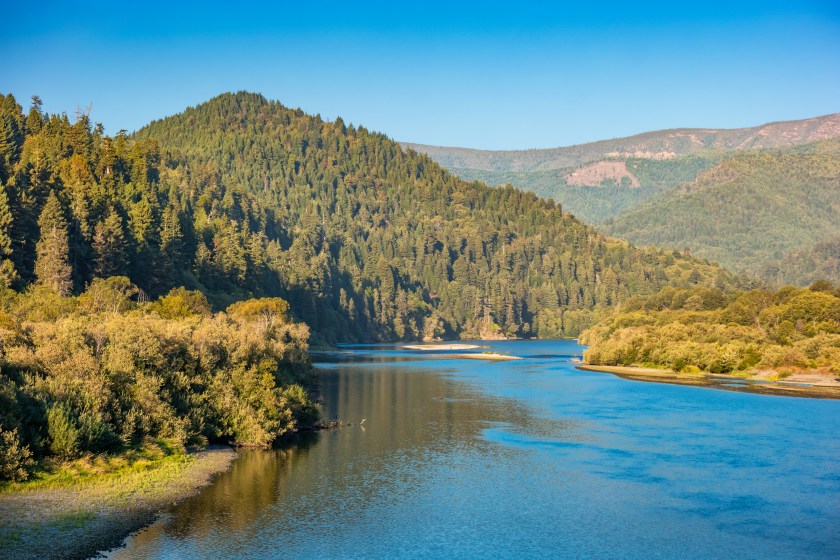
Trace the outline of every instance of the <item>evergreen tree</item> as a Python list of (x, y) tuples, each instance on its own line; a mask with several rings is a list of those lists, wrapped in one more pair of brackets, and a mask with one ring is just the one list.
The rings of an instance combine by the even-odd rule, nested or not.
[(119, 276), (125, 273), (128, 263), (126, 242), (121, 217), (112, 207), (105, 219), (96, 226), (93, 241), (93, 247), (95, 262), (95, 275), (102, 278), (107, 278), (113, 276)]
[(160, 243), (160, 253), (164, 264), (167, 268), (178, 267), (182, 262), (184, 247), (184, 238), (180, 221), (180, 216), (178, 211), (174, 204), (170, 204), (165, 209), (162, 217), (159, 235)]
[(38, 283), (63, 296), (70, 294), (73, 288), (72, 277), (72, 269), (69, 262), (68, 226), (59, 201), (54, 191), (51, 191), (39, 219), (40, 236), (36, 246), (37, 259), (35, 265), (35, 273)]
[(14, 265), (10, 257), (12, 253), (12, 243), (11, 232), (13, 221), (13, 217), (8, 204), (8, 197), (4, 188), (0, 184), (0, 287), (10, 287), (18, 278)]
[(42, 100), (36, 95), (32, 95), (32, 103), (28, 114), (26, 118), (26, 130), (27, 134), (32, 135), (39, 133), (44, 123), (44, 118), (42, 114)]

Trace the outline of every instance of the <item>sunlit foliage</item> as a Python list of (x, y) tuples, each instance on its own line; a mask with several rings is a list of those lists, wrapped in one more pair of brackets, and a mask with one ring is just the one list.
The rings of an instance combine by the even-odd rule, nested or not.
[(62, 297), (41, 289), (19, 294), (6, 290), (0, 298), (0, 478), (22, 479), (33, 465), (29, 457), (71, 459), (86, 453), (114, 451), (138, 445), (148, 438), (160, 438), (181, 446), (219, 441), (245, 446), (267, 446), (283, 434), (315, 422), (319, 413), (304, 387), (309, 375), (307, 326), (289, 320), (286, 301), (268, 298), (252, 304), (243, 301), (229, 314), (211, 314), (203, 294), (178, 288), (154, 303), (137, 303), (137, 289), (123, 276), (96, 280), (79, 297)]
[(685, 290), (666, 288), (655, 296), (646, 299), (631, 298), (613, 316), (583, 333), (581, 342), (590, 346), (584, 355), (587, 363), (605, 365), (648, 365), (670, 368), (676, 371), (705, 371), (715, 373), (750, 372), (765, 370), (781, 371), (787, 368), (824, 371), (840, 375), (840, 288), (836, 289), (828, 282), (821, 281), (804, 290), (786, 286), (778, 291), (756, 290), (727, 294), (715, 289), (699, 289)]

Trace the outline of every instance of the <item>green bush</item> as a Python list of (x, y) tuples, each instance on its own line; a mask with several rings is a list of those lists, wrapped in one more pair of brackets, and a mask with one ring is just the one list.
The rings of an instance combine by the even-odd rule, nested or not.
[(589, 345), (584, 357), (589, 363), (605, 365), (632, 365), (642, 363), (684, 371), (695, 366), (701, 370), (717, 373), (786, 367), (799, 368), (819, 368), (833, 372), (840, 371), (840, 330), (837, 318), (840, 314), (840, 297), (829, 290), (829, 284), (819, 284), (819, 291), (786, 287), (776, 292), (755, 290), (723, 296), (719, 291), (700, 288), (689, 290), (664, 289), (641, 304), (625, 310), (617, 310), (613, 316), (584, 332), (580, 338), (581, 343)]
[(33, 464), (29, 448), (21, 443), (16, 429), (10, 431), (4, 430), (0, 426), (0, 480), (22, 481), (28, 478), (28, 470)]
[[(130, 300), (136, 289), (120, 277), (92, 283), (87, 292), (76, 298), (39, 298), (33, 293), (0, 296), (0, 369), (0, 424), (7, 427), (3, 435), (1, 479), (20, 479), (33, 465), (30, 459), (57, 458), (65, 461), (86, 453), (113, 451), (151, 439), (164, 439), (180, 446), (218, 441), (244, 446), (267, 447), (282, 435), (316, 422), (319, 412), (304, 386), (309, 381), (308, 328), (288, 318), (288, 303), (276, 298), (239, 302), (226, 313), (212, 315), (203, 294), (175, 289), (155, 303), (138, 303)], [(37, 309), (43, 302), (52, 310), (47, 314)]]
[(47, 421), (48, 433), (50, 441), (50, 449), (51, 453), (61, 458), (65, 459), (74, 457), (78, 453), (79, 435), (79, 431), (69, 412), (63, 405), (57, 404), (50, 407), (47, 411)]

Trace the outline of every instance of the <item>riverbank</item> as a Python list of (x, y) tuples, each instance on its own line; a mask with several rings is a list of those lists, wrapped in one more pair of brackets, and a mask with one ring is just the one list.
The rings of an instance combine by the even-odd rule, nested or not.
[(229, 447), (217, 447), (194, 453), (161, 456), (154, 460), (135, 461), (116, 472), (99, 476), (82, 476), (77, 480), (35, 482), (7, 485), (0, 490), (0, 557), (20, 560), (62, 558), (87, 558), (119, 545), (127, 535), (149, 524), (162, 509), (191, 495), (210, 482), (215, 474), (227, 470), (238, 454)]
[(831, 376), (811, 373), (794, 373), (782, 380), (772, 380), (773, 372), (768, 372), (747, 377), (731, 375), (703, 373), (679, 373), (669, 369), (661, 369), (630, 366), (614, 366), (581, 364), (575, 367), (581, 370), (609, 373), (628, 380), (698, 386), (716, 389), (772, 395), (830, 399), (840, 399), (840, 382)]

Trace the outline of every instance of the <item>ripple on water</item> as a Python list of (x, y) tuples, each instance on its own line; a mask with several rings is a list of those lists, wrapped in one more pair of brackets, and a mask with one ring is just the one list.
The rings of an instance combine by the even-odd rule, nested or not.
[(320, 371), (326, 415), (356, 422), (366, 417), (365, 425), (323, 433), (288, 450), (246, 453), (212, 485), (111, 554), (113, 558), (549, 558), (840, 558), (840, 440), (840, 402), (785, 398), (629, 381), (608, 375), (578, 371), (568, 361), (583, 350), (572, 341), (503, 341), (483, 343), (492, 351), (525, 357), (523, 361), (491, 364), (440, 357), (417, 357), (392, 345), (342, 347)]

